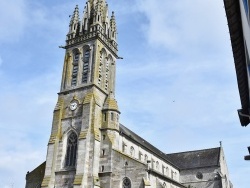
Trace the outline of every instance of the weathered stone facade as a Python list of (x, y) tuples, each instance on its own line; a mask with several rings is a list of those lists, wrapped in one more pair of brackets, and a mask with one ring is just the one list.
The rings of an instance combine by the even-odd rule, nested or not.
[[(111, 18), (108, 17), (108, 6), (105, 0), (88, 0), (85, 9), (82, 20), (80, 22), (78, 6), (75, 9), (69, 27), (65, 48), (65, 58), (62, 76), (61, 89), (58, 95), (58, 100), (54, 110), (51, 134), (48, 144), (46, 163), (43, 167), (44, 172), (36, 176), (35, 172), (27, 176), (27, 181), (26, 188), (32, 187), (36, 181), (40, 181), (39, 186), (43, 188), (132, 188), (158, 188), (162, 187), (169, 188), (182, 188), (191, 184), (186, 181), (192, 181), (195, 172), (191, 170), (184, 171), (163, 152), (159, 150), (124, 126), (119, 123), (120, 112), (115, 97), (115, 80), (117, 52), (118, 50), (116, 40), (117, 31), (114, 13), (113, 12)], [(213, 169), (205, 168), (203, 174), (206, 171), (208, 175), (203, 176), (211, 176)], [(204, 187), (212, 187), (205, 185), (204, 183)]]

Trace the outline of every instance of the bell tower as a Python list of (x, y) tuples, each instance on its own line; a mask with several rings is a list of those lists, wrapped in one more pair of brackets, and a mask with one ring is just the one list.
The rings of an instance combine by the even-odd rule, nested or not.
[[(69, 25), (69, 31), (66, 37), (65, 54), (60, 92), (58, 94), (58, 100), (54, 110), (51, 133), (48, 144), (45, 174), (42, 184), (43, 188), (96, 187), (100, 187), (99, 174), (104, 169), (104, 165), (100, 158), (103, 145), (101, 137), (104, 135), (108, 137), (111, 135), (113, 141), (119, 133), (119, 112), (117, 103), (115, 99), (115, 79), (117, 52), (117, 32), (114, 11), (109, 18), (108, 11), (108, 5), (105, 0), (88, 0), (84, 8), (82, 19), (80, 19), (79, 8), (77, 5), (71, 17)], [(104, 147), (118, 147), (117, 143), (112, 146), (107, 142)]]

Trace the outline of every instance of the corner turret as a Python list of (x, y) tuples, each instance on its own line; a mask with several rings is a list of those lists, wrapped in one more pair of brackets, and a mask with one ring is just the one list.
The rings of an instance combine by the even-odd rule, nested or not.
[(105, 102), (103, 108), (103, 127), (101, 128), (105, 128), (115, 130), (119, 130), (119, 118), (120, 112), (118, 108), (117, 101), (116, 101), (113, 93), (111, 91)]

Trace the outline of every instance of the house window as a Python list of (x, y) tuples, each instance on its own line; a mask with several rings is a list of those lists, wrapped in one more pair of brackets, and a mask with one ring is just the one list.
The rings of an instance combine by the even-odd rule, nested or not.
[(75, 167), (76, 161), (77, 144), (77, 136), (73, 131), (69, 136), (67, 144), (66, 162), (65, 165), (67, 167)]
[(162, 174), (165, 175), (165, 168), (166, 167), (162, 166)]
[(147, 164), (148, 158), (148, 157), (145, 153), (144, 159)]
[(83, 66), (82, 81), (82, 83), (87, 83), (88, 79), (89, 67), (90, 51), (91, 50), (86, 50), (84, 55)]
[(126, 177), (123, 179), (122, 188), (131, 188), (131, 182), (129, 178)]

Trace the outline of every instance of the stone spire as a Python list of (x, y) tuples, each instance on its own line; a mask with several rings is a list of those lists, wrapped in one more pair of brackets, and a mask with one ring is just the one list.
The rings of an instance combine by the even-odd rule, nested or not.
[(108, 9), (108, 5), (105, 0), (88, 0), (84, 8), (83, 15), (81, 22), (79, 22), (79, 10), (77, 5), (72, 16), (70, 23), (70, 27), (68, 35), (68, 40), (75, 38), (77, 36), (79, 36), (87, 34), (98, 31), (100, 33), (101, 33), (107, 38), (115, 42), (113, 45), (117, 45), (116, 42), (116, 37), (117, 33), (115, 17), (113, 11), (111, 18), (109, 18)]
[(107, 110), (118, 111), (116, 112), (120, 113), (119, 110), (117, 102), (114, 96), (113, 92), (110, 92), (110, 93), (107, 98), (104, 104), (103, 109), (103, 110)]
[(114, 12), (112, 12), (112, 15), (110, 21), (111, 35), (111, 39), (115, 40), (116, 41), (117, 30), (116, 26), (116, 22)]
[(80, 21), (79, 14), (79, 9), (77, 4), (75, 8), (75, 9), (72, 16), (71, 15), (71, 20), (69, 25), (69, 29), (68, 38), (74, 38), (76, 35), (79, 29), (79, 19)]

